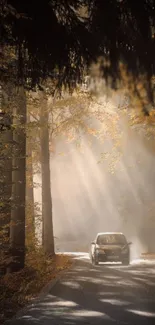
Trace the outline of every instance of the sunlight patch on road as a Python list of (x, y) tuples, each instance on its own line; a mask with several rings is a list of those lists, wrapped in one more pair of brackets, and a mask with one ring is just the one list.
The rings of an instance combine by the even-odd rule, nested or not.
[(109, 303), (113, 305), (120, 306), (126, 306), (132, 303), (130, 303), (130, 302), (122, 300), (114, 299), (100, 299), (101, 302), (105, 303)]
[(155, 317), (155, 313), (153, 312), (142, 311), (140, 310), (127, 309), (127, 311), (131, 312), (138, 315), (146, 317)]
[(90, 260), (90, 259), (88, 254), (84, 254), (81, 256), (77, 256), (76, 259), (79, 260), (85, 259)]
[(141, 288), (139, 287), (141, 287), (141, 284), (137, 283), (136, 282), (136, 286), (135, 283), (133, 280), (125, 279), (123, 279), (119, 281), (118, 280), (117, 285), (121, 285), (125, 287), (126, 286), (132, 287), (130, 286), (136, 287), (134, 286)]
[(75, 311), (71, 314), (77, 317), (80, 317), (78, 316), (83, 317), (103, 317), (107, 319), (110, 319), (110, 317), (108, 317), (105, 313), (97, 312), (99, 311), (87, 310), (84, 309), (82, 310), (83, 309)]
[(74, 281), (68, 281), (64, 280), (66, 281), (61, 281), (61, 285), (68, 286), (75, 289), (80, 289), (81, 288), (80, 284)]
[(149, 260), (144, 259), (136, 259), (132, 261), (131, 260), (131, 265), (135, 265), (139, 264), (137, 265), (142, 264), (155, 265), (155, 260), (154, 260), (149, 259), (151, 260), (147, 259)]
[(99, 297), (104, 296), (111, 296), (115, 297), (116, 296), (120, 296), (120, 292), (110, 291), (109, 293), (108, 291), (102, 292), (102, 291), (97, 294)]
[(46, 304), (46, 305), (51, 306), (55, 307), (54, 306), (70, 307), (74, 307), (78, 306), (78, 304), (72, 301), (68, 301), (62, 300), (63, 301), (58, 301), (47, 303)]
[(34, 321), (35, 322), (39, 320), (38, 318), (33, 317), (30, 315), (24, 315), (20, 317), (19, 316), (19, 320), (24, 320), (33, 322), (31, 321)]
[(88, 253), (78, 252), (60, 252), (56, 254), (61, 255), (65, 255), (73, 257), (80, 257), (82, 259), (90, 259), (89, 254)]
[(113, 276), (107, 275), (109, 276), (104, 275), (104, 279), (113, 280), (120, 280), (122, 278), (119, 276)]

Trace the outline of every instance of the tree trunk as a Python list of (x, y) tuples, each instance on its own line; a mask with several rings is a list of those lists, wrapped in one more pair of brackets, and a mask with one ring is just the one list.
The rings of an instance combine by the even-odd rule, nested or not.
[[(35, 248), (35, 216), (34, 199), (34, 195), (33, 176), (33, 170), (32, 151), (32, 139), (30, 135), (28, 138), (27, 136), (27, 159), (26, 178), (26, 241), (29, 248), (31, 247)], [(29, 124), (30, 120), (29, 116), (27, 116), (27, 117), (27, 121)]]
[(25, 212), (26, 172), (26, 128), (25, 130), (26, 122), (26, 95), (23, 87), (19, 87), (17, 93), (17, 102), (14, 113), (14, 125), (13, 138), (15, 145), (13, 155), (13, 168), (12, 179), (13, 183), (12, 188), (12, 211), (11, 215), (10, 236), (11, 253), (12, 261), (10, 265), (9, 271), (14, 272), (18, 271), (24, 268), (25, 260)]
[(40, 118), (41, 126), (41, 160), (42, 182), (42, 215), (43, 223), (42, 232), (43, 244), (44, 252), (47, 254), (54, 254), (54, 239), (53, 230), (52, 209), (51, 184), (50, 179), (50, 163), (49, 142), (49, 135), (48, 122), (47, 101), (45, 100), (40, 104), (42, 105), (41, 110)]
[[(5, 273), (8, 261), (9, 241), (10, 226), (11, 214), (11, 205), (12, 183), (12, 139), (11, 118), (11, 114), (7, 99), (2, 103), (2, 86), (1, 89), (1, 107), (2, 111), (4, 110), (5, 114), (5, 118), (0, 120), (1, 122), (1, 127), (3, 126), (0, 133), (0, 245), (1, 243), (0, 250), (0, 268), (3, 273)], [(9, 85), (4, 84), (3, 91), (9, 90)]]
[[(12, 186), (12, 159), (11, 155), (12, 139), (12, 132), (11, 130), (7, 130), (2, 133), (0, 139), (1, 143), (0, 150), (1, 148), (0, 171), (0, 179), (1, 183), (0, 190), (0, 204), (1, 202), (0, 209), (0, 231), (1, 253), (1, 259), (0, 265), (2, 262), (2, 266), (4, 273), (7, 265), (7, 257), (9, 249), (9, 240), (11, 213), (11, 202), (10, 202)], [(0, 267), (1, 269), (1, 264)]]

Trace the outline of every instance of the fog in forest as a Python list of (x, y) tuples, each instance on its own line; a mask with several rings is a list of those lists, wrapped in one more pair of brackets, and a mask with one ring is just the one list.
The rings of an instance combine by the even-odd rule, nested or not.
[[(155, 250), (154, 238), (155, 228), (154, 220), (155, 206), (154, 197), (155, 185), (155, 176), (154, 165), (155, 161), (153, 149), (149, 149), (149, 140), (146, 141), (138, 132), (129, 127), (125, 120), (121, 120), (121, 145), (117, 150), (110, 139), (101, 140), (97, 137), (86, 135), (82, 138), (79, 149), (74, 142), (70, 143), (63, 139), (57, 139), (55, 154), (51, 156), (51, 181), (53, 205), (53, 214), (54, 230), (56, 249), (62, 251), (88, 251), (91, 242), (95, 237), (97, 232), (112, 231), (117, 231), (124, 232), (128, 240), (133, 243), (131, 250), (133, 258), (139, 257), (139, 253)], [(103, 152), (110, 153), (110, 158), (104, 159)], [(39, 190), (35, 194), (38, 200)], [(110, 166), (114, 161), (114, 166)]]

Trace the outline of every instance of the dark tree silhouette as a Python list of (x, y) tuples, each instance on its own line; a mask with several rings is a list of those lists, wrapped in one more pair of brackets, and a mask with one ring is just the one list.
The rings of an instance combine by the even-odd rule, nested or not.
[(155, 0), (141, 0), (139, 3), (133, 0), (117, 0), (113, 1), (105, 0), (106, 1), (98, 0), (94, 0), (90, 1), (91, 13), (91, 27), (93, 38), (96, 42), (96, 46), (99, 50), (99, 55), (109, 60), (110, 64), (102, 66), (104, 76), (106, 77), (111, 76), (115, 86), (116, 80), (121, 77), (120, 70), (120, 62), (124, 63), (127, 67), (127, 71), (132, 74), (135, 80), (143, 75), (146, 77), (145, 82), (146, 89), (150, 100), (153, 101), (153, 95), (151, 83), (151, 79), (155, 72), (155, 55), (154, 57), (155, 49)]
[(86, 22), (79, 19), (76, 12), (70, 5), (75, 5), (74, 9), (78, 7), (81, 1), (39, 1), (34, 0), (31, 4), (25, 1), (11, 0), (7, 2), (2, 0), (5, 4), (1, 13), (3, 24), (1, 24), (2, 46), (15, 45), (18, 57), (18, 72), (19, 80), (23, 81), (27, 80), (31, 81), (31, 86), (39, 83), (40, 79), (52, 76), (55, 71), (60, 74), (59, 83), (68, 83), (71, 87), (78, 79), (80, 81), (82, 69), (84, 68), (84, 64), (88, 63), (90, 53), (88, 52), (90, 39), (90, 34), (86, 26)]
[[(19, 53), (19, 68), (20, 76), (24, 73), (29, 77), (34, 85), (39, 79), (51, 75), (56, 67), (61, 75), (61, 82), (69, 82), (70, 85), (81, 78), (81, 75), (85, 65), (88, 65), (99, 56), (109, 61), (109, 64), (102, 64), (102, 69), (104, 77), (112, 77), (112, 86), (116, 87), (116, 80), (121, 79), (120, 66), (120, 62), (126, 65), (128, 72), (132, 73), (135, 79), (145, 75), (145, 86), (150, 100), (153, 101), (153, 94), (152, 90), (151, 79), (155, 71), (155, 0), (143, 0), (139, 3), (133, 0), (61, 0), (48, 0), (40, 1), (34, 0), (30, 4), (28, 1), (12, 0), (5, 1), (1, 0), (5, 5), (1, 11), (3, 19), (1, 24), (4, 43), (16, 44)], [(80, 8), (87, 8), (87, 14), (82, 19)], [(23, 66), (22, 59), (27, 59), (27, 63)], [(7, 4), (13, 6), (7, 8)]]

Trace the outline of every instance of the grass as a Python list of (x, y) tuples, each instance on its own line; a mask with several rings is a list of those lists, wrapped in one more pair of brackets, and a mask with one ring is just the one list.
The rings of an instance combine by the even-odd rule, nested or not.
[(7, 274), (0, 278), (0, 324), (2, 325), (7, 320), (11, 318), (22, 308), (26, 305), (38, 295), (44, 286), (59, 275), (61, 271), (70, 267), (71, 263), (69, 257), (62, 255), (56, 255), (52, 257), (45, 257), (42, 251), (36, 251), (28, 253), (26, 257), (26, 264), (24, 269), (17, 273)]

